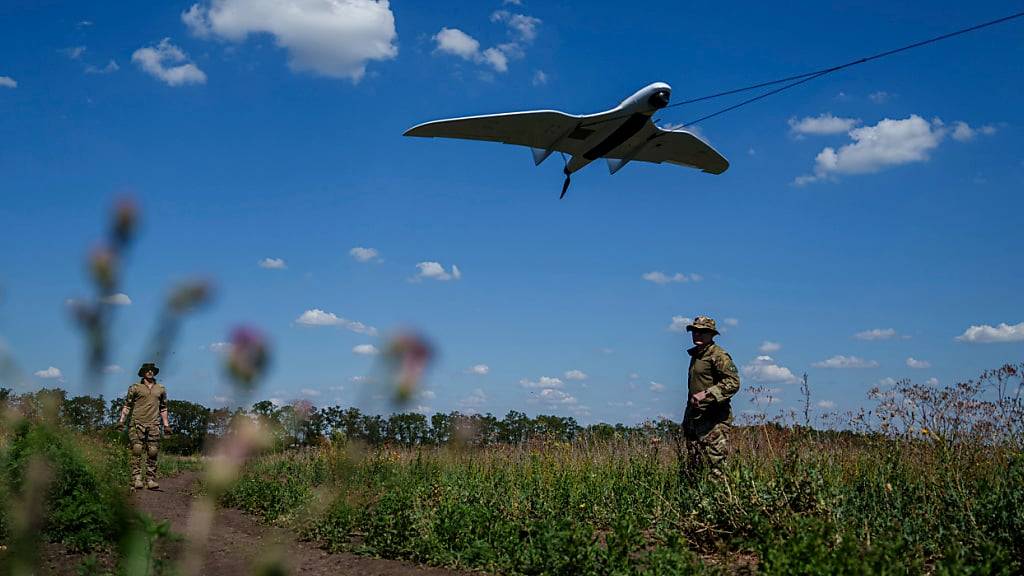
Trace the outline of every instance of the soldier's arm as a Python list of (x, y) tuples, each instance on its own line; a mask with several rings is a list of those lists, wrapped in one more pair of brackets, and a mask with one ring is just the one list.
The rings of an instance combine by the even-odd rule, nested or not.
[(134, 392), (134, 385), (130, 386), (126, 395), (125, 402), (122, 408), (119, 420), (119, 425), (123, 425), (136, 399)]
[(170, 429), (168, 417), (167, 403), (166, 390), (160, 395), (159, 402), (159, 411), (162, 421), (164, 429)]
[(712, 361), (715, 371), (715, 376), (716, 384), (707, 389), (707, 395), (712, 397), (717, 402), (722, 402), (729, 399), (738, 392), (740, 386), (740, 382), (737, 368), (728, 353), (716, 354)]

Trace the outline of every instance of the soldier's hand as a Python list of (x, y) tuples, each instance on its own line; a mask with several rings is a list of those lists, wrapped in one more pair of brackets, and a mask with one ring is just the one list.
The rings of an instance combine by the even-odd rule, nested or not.
[(701, 391), (694, 394), (690, 399), (691, 403), (694, 407), (700, 407), (702, 401), (706, 398), (707, 394), (706, 391)]
[(165, 435), (169, 435), (173, 433), (172, 427), (168, 426), (164, 426), (163, 429), (163, 434)]

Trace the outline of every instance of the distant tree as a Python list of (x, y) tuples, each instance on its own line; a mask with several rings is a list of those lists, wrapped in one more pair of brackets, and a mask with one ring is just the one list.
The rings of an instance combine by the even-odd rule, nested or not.
[(119, 396), (111, 399), (107, 414), (107, 419), (106, 417), (107, 424), (114, 425), (119, 421), (121, 411), (125, 403), (125, 396)]
[(228, 433), (232, 412), (227, 407), (210, 410), (207, 429), (207, 436), (222, 437)]
[(174, 433), (163, 440), (163, 448), (167, 453), (184, 454), (194, 454), (200, 451), (207, 437), (210, 418), (210, 409), (198, 404), (181, 400), (169, 400), (167, 403), (169, 420)]
[(525, 442), (528, 438), (532, 430), (532, 423), (529, 417), (524, 413), (512, 410), (511, 409), (497, 425), (498, 442), (513, 444), (517, 444)]
[(438, 412), (432, 415), (430, 419), (431, 428), (430, 431), (430, 442), (436, 445), (441, 445), (446, 443), (451, 439), (452, 429), (452, 424), (450, 415)]
[(102, 396), (97, 397), (89, 396), (77, 396), (71, 399), (65, 399), (61, 411), (64, 423), (82, 432), (88, 432), (100, 429), (104, 425), (106, 403)]
[(372, 445), (380, 445), (387, 437), (387, 422), (379, 415), (362, 415), (360, 422), (362, 433), (361, 439)]
[(392, 414), (387, 422), (388, 441), (408, 446), (423, 444), (429, 440), (429, 430), (426, 415), (415, 413), (403, 413), (399, 414)]

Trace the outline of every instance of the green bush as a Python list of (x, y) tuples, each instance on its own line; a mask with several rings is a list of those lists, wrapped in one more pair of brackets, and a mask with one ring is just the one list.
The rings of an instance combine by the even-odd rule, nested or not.
[[(96, 445), (83, 449), (76, 445), (76, 437), (68, 430), (55, 428), (46, 424), (33, 424), (26, 421), (18, 426), (1, 458), (6, 482), (5, 502), (21, 498), (34, 487), (27, 485), (26, 473), (30, 460), (39, 458), (46, 463), (50, 470), (43, 535), (49, 540), (62, 542), (76, 550), (91, 550), (117, 541), (125, 528), (128, 512), (122, 487), (127, 486), (129, 474), (126, 455)], [(10, 529), (5, 523), (5, 531)]]

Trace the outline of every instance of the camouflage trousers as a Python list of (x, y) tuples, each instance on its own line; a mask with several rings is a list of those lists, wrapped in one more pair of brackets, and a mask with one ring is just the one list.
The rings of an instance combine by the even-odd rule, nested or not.
[(683, 426), (684, 441), (686, 449), (688, 464), (691, 470), (709, 468), (712, 472), (719, 473), (726, 459), (728, 450), (727, 439), (731, 426), (729, 420), (720, 420), (701, 418), (695, 419), (684, 419)]
[[(160, 436), (159, 424), (146, 424), (132, 423), (129, 429), (129, 436), (131, 448), (131, 467), (133, 479), (142, 479), (155, 480), (156, 475)], [(146, 473), (144, 478), (142, 473), (143, 460), (145, 460)]]

